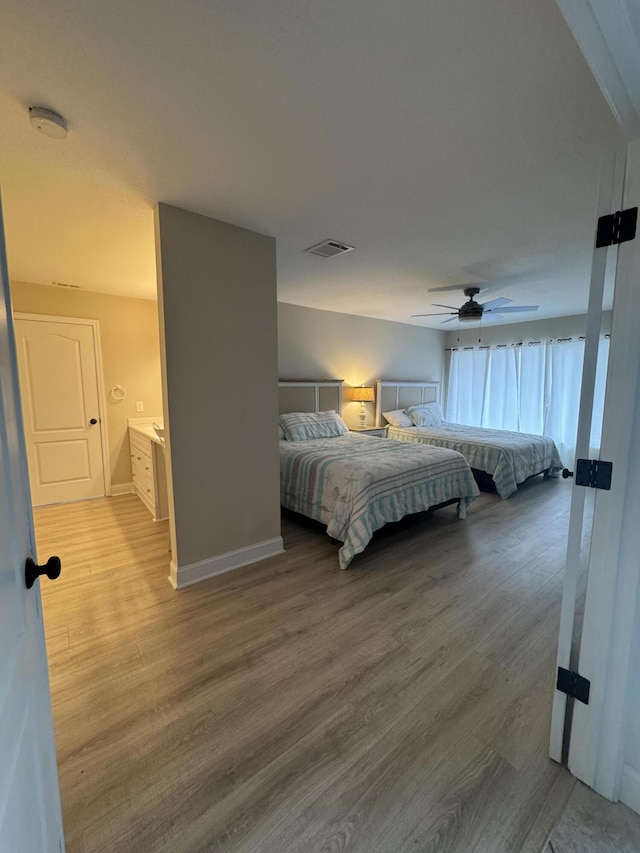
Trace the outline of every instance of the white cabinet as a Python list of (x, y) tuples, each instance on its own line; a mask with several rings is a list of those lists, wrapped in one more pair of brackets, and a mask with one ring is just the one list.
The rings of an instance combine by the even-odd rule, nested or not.
[(168, 517), (168, 501), (167, 496), (166, 473), (163, 448), (159, 442), (150, 437), (148, 428), (129, 426), (129, 436), (133, 481), (136, 492), (151, 512), (155, 520), (160, 520)]

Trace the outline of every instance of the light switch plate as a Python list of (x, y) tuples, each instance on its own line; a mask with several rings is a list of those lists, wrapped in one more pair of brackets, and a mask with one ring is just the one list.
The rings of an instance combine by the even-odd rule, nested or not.
[(144, 412), (144, 402), (142, 401), (137, 401), (136, 404), (136, 411), (139, 412)]

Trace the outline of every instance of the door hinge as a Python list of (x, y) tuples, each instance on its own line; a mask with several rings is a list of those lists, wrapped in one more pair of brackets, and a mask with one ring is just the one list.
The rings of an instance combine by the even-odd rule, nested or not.
[(559, 691), (585, 704), (589, 704), (590, 686), (590, 681), (577, 673), (558, 666), (557, 677), (557, 682), (556, 686)]
[(576, 485), (605, 490), (611, 490), (612, 472), (612, 463), (607, 461), (586, 459), (577, 459), (576, 463), (575, 482)]
[(638, 213), (638, 207), (628, 209), (603, 216), (598, 219), (596, 238), (596, 248), (607, 247), (613, 245), (617, 245), (635, 239)]

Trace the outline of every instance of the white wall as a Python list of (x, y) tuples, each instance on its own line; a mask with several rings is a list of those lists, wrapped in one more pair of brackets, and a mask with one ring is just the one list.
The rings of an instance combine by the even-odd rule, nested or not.
[[(429, 380), (442, 380), (445, 332), (405, 324), (278, 303), (278, 329), (279, 375), (281, 379), (343, 379), (345, 383), (345, 399), (351, 386), (374, 383), (376, 379)], [(349, 425), (358, 424), (359, 404), (345, 400), (343, 415)], [(367, 424), (374, 424), (375, 404), (367, 404), (368, 411)]]

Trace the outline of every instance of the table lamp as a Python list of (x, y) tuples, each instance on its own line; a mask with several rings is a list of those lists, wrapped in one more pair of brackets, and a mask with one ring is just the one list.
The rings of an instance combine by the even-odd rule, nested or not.
[(373, 386), (362, 386), (360, 387), (355, 387), (351, 389), (351, 400), (353, 401), (360, 402), (360, 411), (359, 415), (360, 423), (360, 428), (364, 429), (366, 425), (366, 410), (365, 403), (370, 402), (374, 402), (375, 398), (374, 390)]

